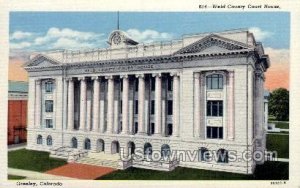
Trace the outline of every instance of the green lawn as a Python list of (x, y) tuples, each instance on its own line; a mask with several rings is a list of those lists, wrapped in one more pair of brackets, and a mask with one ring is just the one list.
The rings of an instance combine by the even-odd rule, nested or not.
[(274, 123), (276, 128), (287, 129), (289, 129), (289, 123), (287, 122), (283, 122), (273, 121), (269, 121), (269, 123)]
[(96, 179), (103, 180), (253, 180), (257, 179), (262, 180), (288, 180), (288, 172), (289, 164), (281, 162), (267, 162), (263, 165), (257, 166), (254, 175), (246, 175), (233, 173), (213, 171), (207, 170), (178, 167), (174, 170), (170, 172), (158, 171), (143, 169), (135, 168), (131, 168), (124, 170), (119, 170), (98, 178)]
[(23, 176), (10, 175), (8, 175), (8, 180), (21, 180), (27, 178)]
[(46, 171), (63, 165), (68, 163), (64, 160), (49, 158), (49, 153), (47, 152), (36, 151), (23, 149), (19, 149), (21, 150), (17, 150), (8, 152), (8, 167), (13, 168), (29, 170), (41, 172), (45, 172)]
[(277, 151), (279, 159), (280, 158), (289, 158), (289, 135), (271, 134), (267, 134), (267, 138), (266, 145), (268, 151)]

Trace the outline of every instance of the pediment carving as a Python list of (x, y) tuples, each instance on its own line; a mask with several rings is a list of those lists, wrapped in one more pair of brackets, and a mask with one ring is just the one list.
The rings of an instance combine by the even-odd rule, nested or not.
[(24, 67), (34, 67), (32, 66), (38, 67), (36, 66), (41, 67), (47, 67), (55, 65), (57, 65), (62, 64), (56, 60), (53, 59), (43, 54), (40, 54), (36, 56), (24, 65)]
[(226, 52), (240, 50), (248, 49), (250, 47), (249, 46), (240, 42), (239, 42), (216, 35), (210, 35), (208, 36), (203, 38), (181, 49), (174, 53), (174, 55), (181, 54), (190, 54), (207, 53), (211, 53)]

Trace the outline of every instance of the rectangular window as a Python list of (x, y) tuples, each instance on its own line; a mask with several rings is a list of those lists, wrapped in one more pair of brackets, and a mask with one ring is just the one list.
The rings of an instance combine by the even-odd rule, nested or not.
[(211, 74), (213, 75), (209, 75), (206, 77), (206, 81), (207, 89), (223, 89), (223, 75), (219, 74)]
[(120, 100), (120, 114), (122, 114), (122, 100)]
[(121, 93), (123, 90), (123, 82), (124, 81), (120, 80), (120, 87)]
[(155, 132), (155, 123), (151, 123), (151, 125), (150, 134), (154, 134)]
[(139, 84), (138, 80), (136, 80), (135, 85), (135, 91), (137, 92), (139, 88), (138, 86)]
[(223, 139), (223, 127), (215, 127), (207, 126), (207, 138), (212, 139)]
[(211, 80), (212, 78), (208, 76), (206, 79), (206, 83), (207, 89), (212, 89), (211, 86), (212, 88), (211, 84)]
[(223, 101), (207, 101), (207, 116), (220, 117), (224, 116), (223, 115)]
[(171, 136), (173, 132), (173, 124), (168, 124), (167, 127), (167, 136)]
[(151, 100), (151, 115), (155, 114), (155, 101), (153, 100)]
[(45, 82), (45, 91), (48, 93), (52, 93), (53, 91), (53, 82), (49, 81)]
[(53, 100), (45, 100), (45, 111), (48, 112), (53, 112)]
[(46, 119), (46, 128), (53, 128), (53, 120), (51, 119)]
[(135, 122), (134, 127), (134, 134), (137, 134), (138, 132), (138, 122)]
[(155, 91), (155, 77), (151, 77), (151, 91)]
[(172, 82), (173, 84), (173, 79), (169, 77), (167, 80), (168, 91), (172, 91), (173, 87), (171, 86), (173, 86)]
[(138, 114), (138, 100), (135, 100), (135, 114)]
[(173, 113), (173, 101), (172, 100), (168, 100), (168, 112), (167, 110), (168, 115), (172, 115)]

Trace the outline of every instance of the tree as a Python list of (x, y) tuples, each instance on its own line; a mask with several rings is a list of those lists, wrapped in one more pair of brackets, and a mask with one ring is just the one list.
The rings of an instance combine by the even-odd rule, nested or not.
[(269, 102), (269, 113), (274, 116), (275, 116), (276, 120), (283, 121), (288, 121), (289, 119), (289, 92), (287, 89), (283, 88), (277, 88), (279, 89), (275, 89), (270, 95)]

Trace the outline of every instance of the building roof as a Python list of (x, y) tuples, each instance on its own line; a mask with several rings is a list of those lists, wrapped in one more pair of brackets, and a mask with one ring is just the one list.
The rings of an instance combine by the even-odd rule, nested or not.
[(8, 91), (11, 92), (27, 93), (28, 93), (28, 82), (20, 81), (9, 81), (9, 86)]

